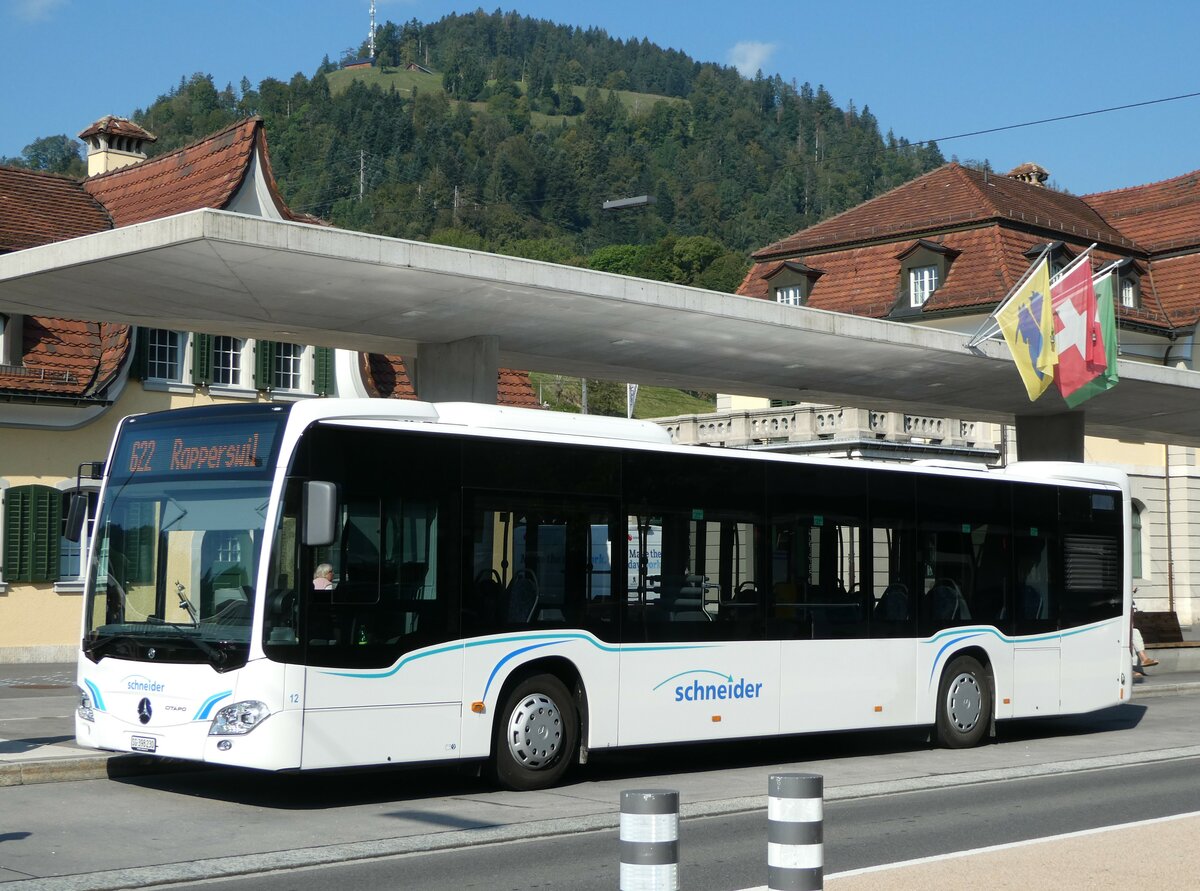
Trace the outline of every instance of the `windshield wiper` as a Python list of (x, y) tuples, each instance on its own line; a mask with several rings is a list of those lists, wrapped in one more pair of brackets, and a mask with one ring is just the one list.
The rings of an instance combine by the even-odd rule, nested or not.
[(217, 664), (224, 664), (228, 654), (222, 649), (214, 647), (199, 637), (187, 633), (190, 629), (198, 628), (198, 624), (193, 626), (187, 626), (154, 616), (147, 616), (146, 620), (148, 624), (160, 625), (173, 628), (180, 632), (179, 637), (192, 643)]
[(191, 602), (186, 593), (186, 589), (182, 582), (176, 581), (176, 587), (177, 595), (179, 599), (179, 605), (185, 609), (192, 620), (194, 626), (199, 626), (199, 620), (197, 610)]

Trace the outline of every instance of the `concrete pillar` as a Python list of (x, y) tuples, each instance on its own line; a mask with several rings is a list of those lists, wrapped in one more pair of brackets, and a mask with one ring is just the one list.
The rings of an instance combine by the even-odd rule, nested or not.
[(497, 401), (497, 394), (499, 337), (492, 335), (482, 335), (444, 344), (424, 343), (419, 345), (416, 360), (414, 386), (419, 399), (430, 402), (463, 401), (495, 405)]
[(1061, 412), (1054, 415), (1017, 415), (1015, 419), (1018, 460), (1073, 461), (1082, 463), (1084, 459), (1084, 448), (1085, 412)]

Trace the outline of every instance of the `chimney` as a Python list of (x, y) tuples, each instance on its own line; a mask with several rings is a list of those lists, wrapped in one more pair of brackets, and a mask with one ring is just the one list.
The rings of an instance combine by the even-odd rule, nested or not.
[(77, 135), (88, 146), (88, 177), (94, 176), (134, 164), (146, 159), (145, 146), (158, 138), (125, 118), (109, 115), (98, 120)]
[(1044, 187), (1045, 182), (1049, 179), (1050, 173), (1038, 164), (1031, 162), (1027, 162), (1014, 168), (1005, 175), (1009, 177), (1039, 187)]

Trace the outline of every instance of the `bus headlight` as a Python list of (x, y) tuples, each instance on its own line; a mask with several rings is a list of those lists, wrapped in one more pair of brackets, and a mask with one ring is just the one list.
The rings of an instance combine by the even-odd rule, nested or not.
[(268, 706), (260, 701), (242, 701), (225, 707), (217, 712), (208, 731), (208, 735), (215, 736), (242, 735), (249, 733), (270, 714)]
[(94, 710), (92, 700), (89, 692), (85, 690), (80, 690), (80, 702), (77, 711), (77, 715), (82, 719), (91, 722), (95, 721)]

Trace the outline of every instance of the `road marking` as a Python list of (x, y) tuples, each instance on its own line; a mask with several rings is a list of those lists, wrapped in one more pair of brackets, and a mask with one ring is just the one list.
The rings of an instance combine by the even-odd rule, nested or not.
[[(1196, 817), (1200, 817), (1200, 810), (1187, 813), (1083, 830), (1051, 836), (1041, 837), (1003, 844), (872, 866), (825, 875), (825, 881), (852, 877), (973, 856), (1089, 836), (1120, 830), (1126, 830)], [(740, 891), (767, 891), (767, 886), (754, 886)]]

